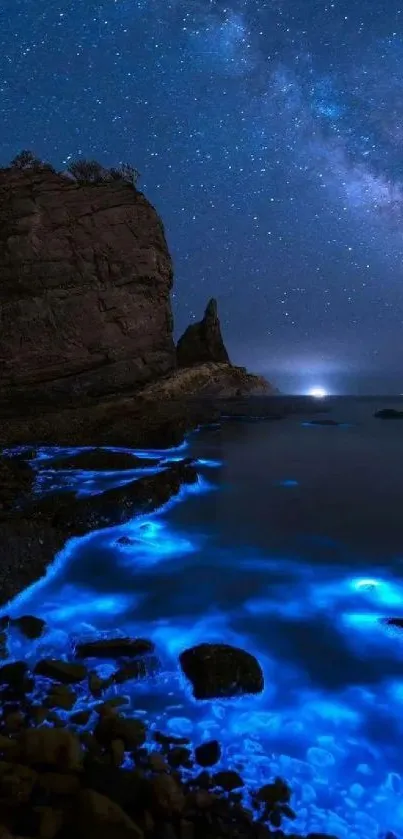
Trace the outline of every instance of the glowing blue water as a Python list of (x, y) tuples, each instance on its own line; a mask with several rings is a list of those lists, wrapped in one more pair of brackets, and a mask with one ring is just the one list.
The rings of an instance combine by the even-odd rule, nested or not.
[[(124, 686), (131, 708), (161, 730), (189, 736), (194, 743), (217, 736), (224, 745), (223, 765), (240, 769), (251, 789), (279, 774), (292, 784), (297, 821), (290, 825), (290, 832), (328, 832), (342, 839), (377, 839), (389, 830), (403, 837), (403, 631), (385, 625), (383, 618), (403, 616), (403, 548), (401, 534), (402, 483), (398, 453), (403, 426), (379, 423), (371, 418), (373, 406), (364, 403), (336, 405), (331, 416), (343, 422), (343, 426), (307, 426), (296, 418), (273, 424), (239, 424), (203, 431), (191, 439), (189, 447), (168, 453), (172, 460), (191, 454), (199, 458), (200, 482), (184, 490), (159, 513), (70, 541), (45, 578), (11, 605), (12, 614), (32, 613), (45, 617), (51, 630), (35, 647), (16, 636), (12, 642), (14, 655), (64, 654), (69, 637), (114, 630), (153, 638), (162, 657), (162, 674), (146, 682)], [(266, 687), (263, 696), (224, 702), (194, 703), (177, 667), (177, 657), (185, 647), (201, 641), (224, 641), (242, 646), (256, 654), (265, 669)], [(74, 486), (78, 491), (90, 479), (92, 492), (125, 482), (128, 474), (65, 473), (51, 472), (51, 483)], [(39, 465), (45, 483), (53, 453), (42, 449)], [(128, 544), (117, 543), (121, 535), (129, 537)], [(109, 663), (102, 664), (102, 673), (107, 675)]]

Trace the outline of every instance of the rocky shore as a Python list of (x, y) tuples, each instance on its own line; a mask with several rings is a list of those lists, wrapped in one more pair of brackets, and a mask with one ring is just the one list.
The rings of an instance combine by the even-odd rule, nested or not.
[[(34, 839), (69, 839), (73, 835), (87, 839), (92, 836), (107, 839), (259, 839), (285, 837), (280, 825), (294, 819), (291, 790), (282, 778), (269, 779), (261, 788), (248, 791), (249, 805), (243, 804), (244, 780), (237, 771), (224, 767), (219, 741), (202, 742), (195, 747), (185, 738), (178, 738), (146, 726), (141, 716), (136, 716), (135, 683), (159, 669), (158, 652), (148, 639), (114, 637), (81, 643), (72, 643), (63, 660), (41, 658), (30, 667), (25, 660), (8, 662), (0, 667), (0, 836), (4, 839), (27, 837)], [(230, 697), (246, 691), (258, 692), (263, 689), (263, 674), (256, 659), (244, 651), (229, 646), (204, 644), (183, 652), (179, 662), (197, 697)], [(29, 615), (14, 620), (1, 618), (1, 640), (4, 655), (9, 633), (20, 633), (33, 643), (46, 634), (47, 627), (41, 619)], [(101, 678), (97, 668), (107, 660), (115, 665), (109, 678)], [(318, 834), (311, 834), (308, 839), (326, 839)]]
[[(85, 839), (96, 834), (101, 839), (211, 839), (259, 839), (289, 836), (293, 819), (292, 792), (284, 779), (271, 778), (260, 788), (246, 790), (244, 779), (234, 767), (227, 768), (219, 741), (195, 744), (149, 727), (136, 712), (136, 683), (159, 674), (159, 653), (149, 639), (115, 637), (70, 640), (61, 660), (39, 655), (35, 645), (46, 640), (49, 628), (41, 618), (30, 615), (12, 619), (5, 615), (0, 620), (1, 665), (0, 670), (0, 838), (69, 839), (74, 834)], [(40, 577), (69, 537), (111, 524), (122, 523), (140, 512), (151, 512), (178, 493), (182, 485), (198, 482), (197, 464), (187, 458), (169, 462), (169, 452), (151, 453), (148, 459), (123, 450), (59, 450), (54, 466), (67, 470), (118, 471), (151, 469), (155, 474), (143, 475), (122, 486), (94, 495), (81, 497), (68, 490), (47, 494), (37, 489), (39, 450), (25, 448), (12, 455), (7, 451), (0, 460), (1, 600), (4, 605), (12, 596)], [(196, 701), (220, 699), (263, 691), (264, 681), (260, 663), (249, 653), (224, 644), (202, 644), (181, 653), (178, 663)], [(10, 638), (25, 637), (26, 656), (22, 661), (10, 657)], [(112, 673), (104, 678), (105, 661)], [(318, 833), (308, 839), (324, 839)]]

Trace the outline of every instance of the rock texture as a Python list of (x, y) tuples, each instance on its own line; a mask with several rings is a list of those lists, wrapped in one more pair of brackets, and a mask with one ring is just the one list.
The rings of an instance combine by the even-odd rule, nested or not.
[(172, 282), (172, 266), (160, 218), (141, 192), (120, 181), (84, 186), (47, 169), (10, 169), (0, 170), (0, 411), (11, 411), (23, 401), (26, 408), (29, 403), (57, 405), (69, 404), (128, 390), (166, 373), (175, 366), (170, 297)]
[(211, 298), (206, 308), (203, 319), (198, 323), (190, 325), (179, 340), (177, 346), (177, 362), (179, 367), (188, 367), (209, 362), (225, 363), (229, 364), (230, 360), (222, 338), (220, 323), (218, 316), (216, 299)]
[(205, 643), (185, 650), (180, 656), (180, 662), (182, 670), (191, 683), (195, 699), (201, 699), (226, 698), (246, 694), (257, 694), (262, 692), (264, 688), (264, 677), (262, 669), (256, 658), (251, 654), (242, 649), (225, 644), (213, 644)]

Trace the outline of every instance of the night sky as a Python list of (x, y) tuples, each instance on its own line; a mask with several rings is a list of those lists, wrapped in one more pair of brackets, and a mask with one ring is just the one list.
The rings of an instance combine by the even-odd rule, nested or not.
[(0, 10), (0, 165), (4, 165), (24, 147), (61, 169), (80, 154), (110, 166), (127, 160), (141, 172), (140, 187), (161, 213), (174, 259), (176, 277), (174, 301), (177, 333), (201, 314), (210, 295), (218, 298), (224, 334), (232, 360), (268, 374), (280, 388), (303, 391), (318, 384), (333, 391), (403, 391), (403, 4), (393, 0), (263, 0), (104, 0), (2, 0)]

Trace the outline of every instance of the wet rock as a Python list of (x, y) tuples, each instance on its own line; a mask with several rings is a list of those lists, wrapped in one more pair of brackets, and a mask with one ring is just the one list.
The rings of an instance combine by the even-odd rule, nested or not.
[(42, 724), (47, 718), (49, 711), (47, 707), (39, 706), (31, 706), (29, 710), (29, 715), (31, 720), (33, 724), (38, 726)]
[(151, 782), (151, 786), (154, 803), (157, 809), (168, 812), (181, 812), (185, 805), (185, 796), (180, 786), (172, 776), (165, 774), (161, 774), (154, 777)]
[(110, 747), (110, 751), (113, 764), (118, 767), (123, 763), (125, 755), (125, 744), (123, 740), (119, 739), (116, 739), (111, 742)]
[(233, 790), (238, 789), (244, 786), (244, 781), (238, 773), (234, 771), (221, 771), (213, 775), (212, 780), (213, 784), (229, 792)]
[(264, 685), (264, 676), (259, 663), (255, 657), (242, 649), (223, 644), (202, 644), (188, 649), (181, 654), (180, 659), (181, 668), (193, 686), (193, 694), (196, 699), (208, 699), (234, 696), (244, 694), (254, 694), (262, 692)]
[(122, 666), (114, 673), (112, 678), (115, 683), (121, 684), (127, 681), (142, 679), (155, 674), (159, 668), (159, 660), (153, 656), (146, 656), (144, 657), (130, 661)]
[(403, 412), (395, 409), (390, 409), (382, 409), (374, 413), (373, 417), (388, 420), (398, 419), (403, 420)]
[(43, 633), (46, 626), (46, 622), (38, 617), (32, 616), (23, 616), (10, 621), (11, 626), (15, 627), (27, 638), (31, 640), (39, 639)]
[(169, 766), (166, 760), (163, 755), (158, 752), (151, 752), (148, 756), (148, 764), (151, 770), (155, 772), (169, 772)]
[(75, 771), (81, 769), (83, 756), (81, 744), (76, 735), (67, 729), (44, 728), (38, 729), (27, 729), (19, 737), (19, 750), (21, 759), (29, 765), (41, 765), (46, 764), (57, 767), (60, 771)]
[(219, 762), (221, 755), (221, 746), (217, 740), (213, 740), (202, 744), (195, 749), (195, 757), (196, 761), (200, 766), (207, 767), (212, 766)]
[(21, 710), (16, 710), (8, 713), (5, 711), (3, 715), (5, 730), (9, 733), (16, 732), (21, 729), (24, 724), (25, 720), (25, 715)]
[(87, 725), (91, 717), (91, 710), (82, 710), (78, 711), (70, 716), (70, 720), (74, 725), (83, 726)]
[(44, 701), (44, 705), (49, 708), (59, 708), (66, 711), (70, 711), (74, 706), (77, 700), (76, 693), (68, 688), (66, 685), (60, 684), (62, 685), (53, 685), (48, 695)]
[(134, 658), (151, 653), (155, 648), (153, 642), (146, 639), (117, 638), (113, 639), (102, 639), (92, 642), (77, 644), (75, 651), (76, 658), (88, 658), (113, 659), (122, 657), (129, 658)]
[[(311, 833), (305, 838), (308, 839), (337, 839), (339, 838), (334, 835), (318, 833)], [(289, 838), (292, 839), (292, 837)]]
[(101, 696), (104, 684), (103, 680), (94, 673), (90, 673), (88, 677), (88, 686), (89, 690), (93, 696)]
[(58, 464), (61, 469), (78, 469), (86, 471), (117, 471), (132, 470), (146, 466), (150, 466), (155, 465), (155, 460), (144, 459), (128, 452), (107, 450), (103, 449), (95, 449), (88, 451), (82, 451), (68, 457), (62, 458)]
[(15, 763), (0, 762), (0, 799), (4, 798), (20, 804), (29, 801), (37, 778), (37, 772), (27, 766)]
[(199, 789), (193, 794), (190, 799), (190, 803), (198, 809), (210, 809), (217, 800), (217, 796), (207, 790)]
[(44, 677), (66, 684), (73, 684), (83, 681), (87, 675), (87, 671), (84, 665), (67, 662), (63, 660), (51, 659), (43, 659), (39, 661), (34, 670), (35, 675)]
[(97, 706), (96, 710), (100, 713), (102, 712), (102, 709), (116, 709), (122, 706), (126, 705), (130, 703), (129, 697), (125, 696), (114, 696), (104, 701), (101, 706)]
[(124, 546), (129, 546), (135, 543), (135, 540), (127, 536), (121, 536), (121, 537), (117, 539), (117, 544)]
[[(78, 836), (87, 839), (91, 837), (97, 837), (99, 829), (104, 830), (107, 826), (111, 833), (102, 833), (102, 839), (107, 836), (111, 839), (116, 835), (116, 839), (133, 837), (133, 839), (143, 839), (143, 833), (118, 804), (107, 797), (91, 789), (85, 789), (77, 796), (76, 807), (75, 826), (78, 830)], [(126, 831), (120, 834), (122, 828)]]
[(257, 801), (264, 803), (272, 807), (278, 804), (288, 804), (291, 798), (291, 791), (287, 784), (281, 778), (276, 778), (274, 782), (267, 784), (260, 788), (256, 795)]
[(21, 688), (24, 684), (28, 671), (28, 667), (26, 663), (21, 661), (8, 663), (0, 667), (0, 684)]
[(191, 751), (183, 746), (177, 746), (170, 749), (167, 756), (168, 761), (171, 767), (176, 768), (181, 766), (190, 767), (192, 764), (190, 759), (191, 757)]
[(170, 735), (166, 735), (158, 731), (154, 733), (154, 737), (155, 741), (159, 743), (165, 747), (169, 747), (173, 745), (189, 745), (190, 743), (189, 738), (183, 737), (179, 737)]
[(124, 742), (126, 750), (134, 749), (140, 746), (145, 742), (146, 736), (146, 731), (144, 723), (140, 720), (135, 718), (129, 719), (111, 714), (100, 719), (94, 731), (94, 735), (100, 744), (106, 745), (110, 745), (113, 740), (120, 739)]
[(384, 624), (392, 626), (401, 629), (403, 629), (403, 618), (399, 617), (392, 617), (384, 619), (383, 618)]

